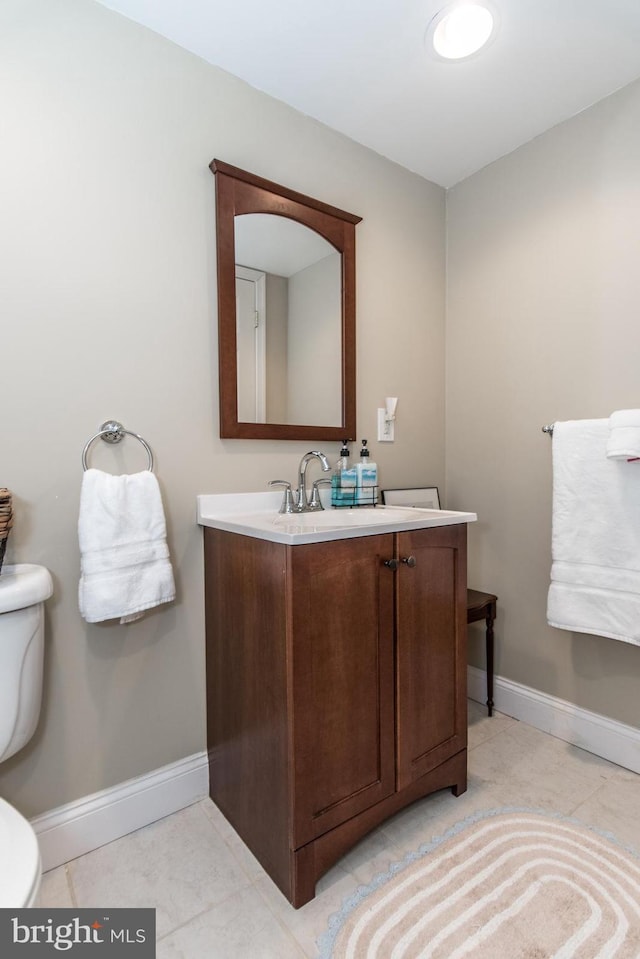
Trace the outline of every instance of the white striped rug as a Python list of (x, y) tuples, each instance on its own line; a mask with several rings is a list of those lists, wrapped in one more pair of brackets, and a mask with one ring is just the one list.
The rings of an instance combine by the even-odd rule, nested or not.
[(354, 896), (332, 920), (320, 944), (323, 959), (529, 959), (640, 959), (640, 860), (611, 839), (572, 820), (529, 811), (492, 811), (470, 823), (462, 823)]

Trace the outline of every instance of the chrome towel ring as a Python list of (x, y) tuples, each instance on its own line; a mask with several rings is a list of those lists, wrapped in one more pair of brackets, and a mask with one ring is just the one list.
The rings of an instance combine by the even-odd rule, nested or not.
[(97, 438), (101, 438), (106, 442), (113, 444), (121, 442), (125, 435), (130, 435), (137, 439), (144, 447), (147, 453), (149, 461), (148, 470), (152, 472), (154, 463), (153, 454), (149, 445), (140, 435), (126, 429), (117, 421), (106, 421), (101, 425), (100, 430), (87, 441), (82, 453), (82, 464), (84, 472), (88, 469), (87, 462), (87, 454), (90, 446)]

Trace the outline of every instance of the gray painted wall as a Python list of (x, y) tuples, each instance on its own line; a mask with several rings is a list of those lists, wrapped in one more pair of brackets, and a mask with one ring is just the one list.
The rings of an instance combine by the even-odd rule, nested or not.
[[(540, 427), (555, 420), (606, 417), (615, 409), (639, 407), (640, 297), (640, 83), (635, 83), (464, 181), (448, 193), (447, 390), (447, 505), (477, 509), (480, 521), (470, 528), (470, 583), (499, 594), (496, 670), (503, 676), (633, 726), (639, 726), (640, 649), (617, 641), (552, 629), (545, 623), (550, 564), (552, 467), (551, 443)], [(483, 665), (479, 629), (471, 652), (474, 664)]]
[[(3, 187), (0, 241), (2, 427), (0, 449), (0, 482), (15, 492), (16, 518), (5, 561), (42, 563), (52, 571), (56, 594), (47, 604), (46, 667), (42, 719), (32, 743), (0, 768), (0, 793), (29, 817), (174, 761), (205, 748), (203, 577), (201, 533), (195, 522), (196, 493), (259, 490), (273, 477), (293, 477), (306, 443), (225, 441), (218, 439), (214, 179), (207, 166), (214, 156), (364, 217), (357, 228), (358, 440), (366, 435), (386, 486), (444, 485), (444, 192), (90, 0), (5, 0), (0, 7), (0, 175)], [(127, 627), (84, 624), (77, 609), (78, 562), (77, 529), (82, 447), (103, 421), (113, 417), (144, 436), (153, 448), (164, 500), (178, 593), (176, 602)], [(132, 440), (115, 449), (94, 443), (90, 464), (114, 472), (142, 469), (147, 462)], [(375, 442), (376, 410), (386, 395), (399, 395), (396, 443), (379, 447)]]

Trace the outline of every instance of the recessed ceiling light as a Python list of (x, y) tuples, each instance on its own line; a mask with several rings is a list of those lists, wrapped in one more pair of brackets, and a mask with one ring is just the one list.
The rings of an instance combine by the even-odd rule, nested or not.
[(486, 45), (494, 32), (496, 23), (496, 16), (488, 4), (471, 0), (462, 0), (446, 5), (432, 20), (427, 30), (427, 41), (431, 49), (441, 58), (458, 60), (470, 57)]

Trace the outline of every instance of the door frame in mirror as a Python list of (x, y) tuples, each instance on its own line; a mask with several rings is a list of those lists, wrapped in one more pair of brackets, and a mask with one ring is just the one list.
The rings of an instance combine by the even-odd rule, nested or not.
[[(312, 440), (339, 440), (356, 436), (355, 266), (355, 227), (361, 218), (252, 174), (214, 158), (209, 166), (216, 179), (216, 209), (220, 430), (221, 438)], [(238, 418), (236, 353), (235, 229), (234, 217), (249, 213), (267, 213), (287, 217), (317, 232), (341, 253), (342, 269), (342, 403), (342, 423), (337, 426), (318, 426), (241, 422)]]

